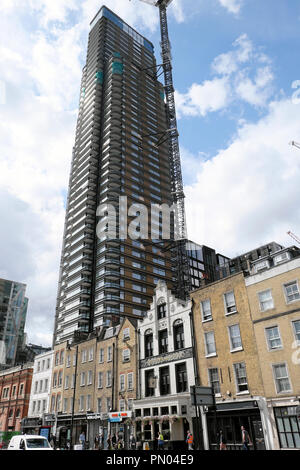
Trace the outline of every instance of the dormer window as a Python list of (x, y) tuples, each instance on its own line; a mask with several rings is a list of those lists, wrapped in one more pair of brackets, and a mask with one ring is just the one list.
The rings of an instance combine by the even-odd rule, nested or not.
[(274, 264), (277, 265), (287, 261), (290, 260), (291, 256), (289, 252), (285, 252), (280, 254), (279, 254), (274, 257)]
[(254, 271), (257, 273), (261, 271), (269, 268), (270, 267), (270, 263), (269, 260), (266, 260), (255, 263), (254, 267)]

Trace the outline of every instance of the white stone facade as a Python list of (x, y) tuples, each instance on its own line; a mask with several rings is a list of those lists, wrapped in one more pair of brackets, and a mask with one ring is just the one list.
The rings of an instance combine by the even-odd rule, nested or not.
[(49, 406), (51, 383), (52, 374), (53, 358), (53, 350), (44, 353), (36, 356), (34, 363), (34, 370), (33, 374), (30, 398), (28, 417), (32, 418), (41, 417), (48, 412)]
[[(133, 403), (137, 421), (142, 421), (142, 433), (144, 428), (143, 423), (151, 423), (151, 440), (155, 440), (158, 429), (162, 430), (162, 423), (169, 420), (169, 429), (167, 433), (167, 440), (174, 441), (184, 441), (187, 428), (192, 429), (192, 418), (195, 414), (190, 402), (190, 387), (195, 385), (195, 375), (192, 338), (191, 315), (191, 301), (185, 302), (174, 297), (168, 289), (165, 282), (160, 281), (156, 287), (152, 303), (146, 317), (138, 325), (139, 349), (139, 398)], [(147, 347), (147, 340), (150, 336), (152, 340), (152, 347)], [(162, 368), (167, 372), (167, 376), (163, 379)], [(164, 333), (163, 352), (161, 342), (162, 334)], [(159, 310), (164, 312), (161, 319)], [(148, 430), (148, 439), (150, 434)]]

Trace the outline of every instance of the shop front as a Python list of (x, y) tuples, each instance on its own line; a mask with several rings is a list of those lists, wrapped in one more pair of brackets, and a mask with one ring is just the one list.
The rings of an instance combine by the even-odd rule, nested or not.
[(92, 413), (87, 415), (87, 437), (90, 443), (90, 448), (95, 449), (95, 440), (96, 436), (99, 436), (99, 443), (100, 449), (107, 450), (108, 427), (109, 429), (108, 418), (108, 413)]
[(40, 426), (42, 425), (42, 419), (39, 417), (34, 417), (30, 418), (26, 417), (28, 418), (23, 418), (21, 422), (21, 433), (23, 434), (27, 434), (38, 435), (39, 433)]
[(274, 407), (273, 409), (276, 425), (279, 442), (280, 449), (300, 449), (300, 407), (296, 405), (294, 406), (282, 406)]
[(79, 444), (79, 437), (82, 432), (84, 432), (86, 437), (86, 447), (89, 448), (90, 444), (87, 437), (87, 416), (82, 414), (74, 415), (72, 425), (72, 416), (70, 415), (59, 413), (51, 414), (45, 415), (45, 424), (49, 426), (50, 430), (50, 436), (54, 438), (55, 443), (55, 447), (61, 449), (68, 449), (71, 439), (71, 431), (72, 433), (72, 445)]
[(263, 419), (260, 411), (258, 402), (254, 400), (250, 401), (238, 401), (226, 403), (218, 403), (215, 411), (209, 407), (209, 411), (206, 415), (209, 444), (211, 450), (219, 450), (219, 434), (221, 430), (228, 450), (242, 450), (243, 447), (241, 427), (243, 426), (249, 433), (252, 445), (249, 449), (256, 450), (266, 450), (264, 430), (263, 429)]
[(120, 411), (112, 412), (108, 414), (108, 421), (109, 425), (108, 430), (108, 434), (115, 443), (118, 447), (118, 442), (121, 443), (122, 447), (127, 450), (130, 449), (131, 437), (134, 433), (133, 422), (133, 414), (131, 410), (129, 411)]
[(189, 395), (185, 396), (168, 396), (168, 399), (161, 397), (141, 399), (136, 401), (134, 405), (134, 411), (135, 415), (134, 424), (134, 431), (137, 443), (142, 448), (149, 447), (150, 450), (156, 450), (158, 447), (158, 435), (162, 433), (164, 438), (164, 450), (187, 450), (186, 438), (188, 430), (194, 433), (193, 424), (195, 427), (195, 421), (193, 409), (190, 405)]

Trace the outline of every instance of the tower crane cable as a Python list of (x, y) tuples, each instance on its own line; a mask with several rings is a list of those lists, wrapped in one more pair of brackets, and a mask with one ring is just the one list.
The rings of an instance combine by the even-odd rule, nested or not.
[(292, 238), (300, 245), (300, 240), (295, 234), (290, 231), (288, 231), (287, 234)]

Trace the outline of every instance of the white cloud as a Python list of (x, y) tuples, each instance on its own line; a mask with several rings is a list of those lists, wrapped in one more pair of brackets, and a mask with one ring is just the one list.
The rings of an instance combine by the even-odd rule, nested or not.
[(228, 108), (233, 102), (238, 101), (245, 102), (256, 107), (265, 107), (273, 92), (272, 83), (274, 79), (270, 59), (258, 49), (253, 44), (246, 34), (243, 34), (233, 43), (234, 49), (226, 53), (221, 54), (214, 59), (211, 67), (213, 72), (217, 76), (200, 84), (194, 83), (189, 89), (187, 93), (181, 93), (176, 90), (176, 99), (178, 114), (179, 117), (185, 116), (204, 116), (209, 113), (218, 111)]
[(183, 95), (176, 91), (176, 100), (178, 112), (178, 116), (184, 115), (191, 116), (195, 116), (199, 115), (204, 116), (208, 113), (217, 111), (228, 106), (230, 99), (230, 89), (228, 81), (226, 77), (216, 78), (212, 80), (207, 80), (200, 84), (194, 83), (189, 89), (187, 93)]
[(29, 4), (29, 8), (35, 13), (40, 13), (41, 17), (41, 26), (47, 27), (49, 22), (54, 21), (64, 22), (66, 19), (69, 12), (78, 10), (80, 3), (76, 0), (28, 0)]
[(220, 4), (230, 12), (230, 13), (237, 14), (240, 12), (243, 2), (243, 0), (219, 0)]
[(213, 247), (227, 255), (232, 256), (273, 240), (286, 245), (294, 244), (286, 234), (289, 229), (300, 234), (300, 208), (299, 204), (300, 192), (300, 151), (288, 145), (293, 136), (300, 136), (300, 123), (298, 119), (300, 105), (295, 105), (289, 98), (270, 103), (268, 115), (255, 124), (243, 123), (236, 137), (228, 148), (222, 150), (211, 160), (198, 162), (197, 182), (185, 188), (188, 230), (189, 238)]
[(269, 66), (258, 69), (255, 77), (252, 81), (244, 72), (239, 73), (235, 81), (236, 85), (236, 94), (243, 100), (254, 106), (260, 107), (265, 106), (268, 100), (272, 93), (272, 88), (271, 83), (273, 82), (274, 76)]

